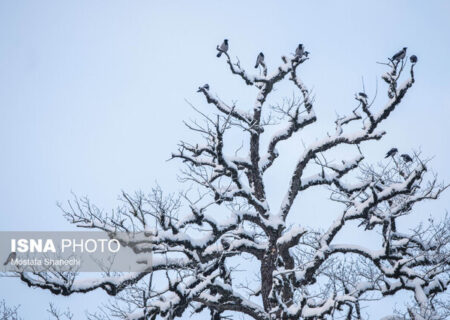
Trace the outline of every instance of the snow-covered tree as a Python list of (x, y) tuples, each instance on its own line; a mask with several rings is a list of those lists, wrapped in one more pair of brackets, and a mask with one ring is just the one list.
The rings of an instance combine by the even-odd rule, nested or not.
[[(365, 159), (363, 145), (377, 142), (384, 137), (383, 122), (396, 110), (414, 83), (414, 68), (418, 59), (400, 53), (385, 63), (387, 71), (381, 78), (387, 83), (387, 97), (379, 105), (364, 92), (355, 94), (355, 108), (349, 115), (337, 117), (332, 134), (325, 131), (315, 142), (301, 146), (298, 139), (304, 129), (315, 124), (317, 120), (313, 96), (301, 79), (301, 67), (310, 59), (302, 47), (295, 55), (283, 56), (281, 65), (270, 72), (262, 59), (258, 75), (250, 74), (224, 50), (221, 55), (232, 73), (257, 90), (253, 108), (243, 109), (224, 101), (210, 91), (208, 85), (197, 90), (214, 111), (197, 110), (202, 119), (185, 124), (199, 135), (201, 140), (192, 142), (182, 141), (172, 159), (184, 162), (181, 178), (188, 190), (179, 195), (167, 194), (155, 187), (150, 194), (121, 194), (122, 205), (108, 213), (96, 207), (86, 198), (77, 198), (63, 210), (67, 218), (78, 227), (105, 230), (112, 236), (120, 232), (144, 232), (147, 238), (126, 244), (141, 254), (152, 255), (152, 266), (138, 273), (109, 274), (93, 279), (79, 278), (77, 274), (23, 273), (19, 277), (30, 286), (50, 290), (53, 294), (68, 295), (102, 289), (114, 297), (113, 302), (91, 317), (98, 319), (114, 318), (139, 319), (171, 319), (201, 313), (215, 320), (242, 316), (247, 319), (326, 319), (330, 318), (361, 319), (364, 315), (361, 309), (366, 303), (405, 291), (412, 293), (415, 303), (405, 310), (404, 317), (417, 319), (445, 317), (448, 310), (445, 294), (449, 283), (449, 254), (450, 224), (447, 216), (438, 223), (430, 219), (410, 230), (401, 226), (419, 202), (436, 199), (446, 187), (427, 169), (428, 161), (418, 152), (402, 155), (393, 150), (387, 159)], [(292, 150), (297, 152), (297, 160), (284, 187), (285, 196), (280, 203), (270, 203), (266, 176), (280, 157), (277, 147), (289, 140), (297, 141)], [(320, 229), (315, 229), (302, 222), (312, 209), (294, 205), (297, 198), (317, 188), (325, 188), (337, 211), (325, 213), (321, 220), (331, 219)], [(289, 81), (299, 93), (275, 106), (266, 102), (276, 87)], [(344, 234), (350, 231), (370, 234), (374, 242), (367, 246)], [(246, 142), (236, 143), (237, 133)], [(353, 243), (341, 243), (341, 239), (353, 239)], [(250, 268), (239, 267), (241, 262)]]

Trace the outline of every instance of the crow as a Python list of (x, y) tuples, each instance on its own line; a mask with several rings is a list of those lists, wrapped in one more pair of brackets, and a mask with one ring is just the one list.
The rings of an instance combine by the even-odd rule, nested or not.
[(301, 58), (302, 58), (302, 57), (304, 54), (304, 49), (303, 44), (299, 44), (297, 48), (296, 47), (295, 56)]
[(415, 63), (419, 60), (418, 59), (416, 55), (411, 55), (410, 57), (410, 61), (411, 63)]
[(389, 150), (386, 155), (385, 158), (391, 157), (391, 156), (393, 157), (398, 151), (398, 149), (397, 148), (393, 148)]
[(391, 60), (395, 61), (399, 61), (405, 58), (406, 54), (407, 47), (404, 47), (403, 49), (398, 52), (394, 55), (393, 55)]
[(414, 160), (407, 154), (402, 154), (401, 157), (402, 158), (404, 162), (411, 162)]
[(198, 87), (200, 88), (196, 91), (199, 92), (203, 91), (202, 90), (202, 89), (209, 90), (209, 86), (210, 85), (206, 84), (202, 87)]
[(255, 68), (257, 68), (260, 64), (264, 63), (264, 55), (261, 51), (257, 57), (256, 64), (255, 63)]
[(359, 92), (358, 95), (363, 98), (367, 99), (369, 97), (363, 92)]
[(217, 57), (220, 57), (221, 56), (223, 52), (227, 52), (228, 48), (228, 39), (224, 39), (223, 43), (222, 43), (218, 49), (219, 51), (217, 55)]

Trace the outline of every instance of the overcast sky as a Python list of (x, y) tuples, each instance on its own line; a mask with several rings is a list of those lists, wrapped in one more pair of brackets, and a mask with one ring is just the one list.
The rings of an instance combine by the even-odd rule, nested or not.
[[(384, 60), (404, 46), (419, 57), (416, 73), (416, 83), (400, 107), (384, 125), (389, 134), (379, 143), (367, 147), (366, 151), (377, 162), (392, 145), (406, 152), (420, 148), (425, 155), (434, 156), (433, 167), (442, 179), (449, 181), (450, 146), (448, 130), (450, 115), (450, 40), (450, 1), (374, 1), (370, 4), (357, 1), (164, 1), (1, 1), (0, 9), (0, 230), (66, 230), (70, 228), (55, 204), (71, 198), (71, 192), (88, 197), (105, 209), (114, 208), (119, 191), (149, 190), (156, 180), (165, 190), (178, 191), (180, 186), (176, 179), (180, 163), (167, 161), (179, 140), (188, 134), (181, 121), (196, 116), (185, 100), (208, 111), (208, 107), (196, 92), (198, 86), (208, 82), (212, 90), (228, 101), (236, 100), (242, 109), (251, 105), (255, 90), (242, 85), (241, 80), (229, 74), (224, 59), (217, 59), (215, 47), (225, 38), (229, 38), (231, 55), (239, 57), (242, 65), (252, 71), (256, 55), (263, 50), (270, 69), (279, 64), (281, 55), (292, 53), (299, 42), (304, 43), (312, 58), (302, 66), (301, 78), (314, 91), (316, 113), (321, 121), (318, 129), (329, 130), (337, 112), (343, 115), (355, 106), (354, 93), (362, 90), (362, 77), (369, 96), (374, 96), (378, 79), (385, 69), (375, 62)], [(49, 293), (29, 289), (17, 280), (0, 279), (0, 294), (9, 304), (21, 304), (22, 315), (29, 319), (46, 308), (46, 301), (52, 298)], [(93, 309), (102, 292), (69, 299), (56, 298), (61, 305), (71, 305), (74, 310)], [(448, 191), (439, 202), (422, 208), (422, 212), (442, 214), (449, 207), (450, 196)], [(287, 171), (278, 170), (270, 178), (277, 188), (285, 186), (279, 180)], [(301, 143), (288, 148), (294, 158), (302, 151)], [(387, 100), (385, 92), (378, 90), (377, 103), (382, 106)], [(321, 212), (325, 207), (318, 206), (310, 210)]]

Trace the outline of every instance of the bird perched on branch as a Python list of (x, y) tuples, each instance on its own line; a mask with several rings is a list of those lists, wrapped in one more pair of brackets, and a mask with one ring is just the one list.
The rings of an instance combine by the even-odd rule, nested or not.
[(209, 86), (210, 85), (206, 84), (202, 87), (198, 87), (200, 88), (196, 91), (199, 92), (203, 91), (202, 90), (202, 89), (207, 90), (209, 90)]
[(407, 162), (411, 162), (414, 160), (407, 154), (402, 154), (401, 157), (403, 160), (403, 161), (409, 163)]
[(16, 259), (17, 254), (15, 253), (17, 252), (11, 252), (7, 258), (3, 265), (5, 266), (11, 262), (12, 260)]
[(369, 97), (363, 92), (359, 92), (358, 95), (363, 98), (366, 99)]
[(296, 47), (295, 56), (301, 58), (302, 58), (302, 57), (304, 54), (304, 48), (303, 44), (299, 44), (297, 48)]
[(411, 55), (410, 58), (410, 62), (413, 63), (417, 63), (418, 59), (416, 55)]
[(263, 63), (264, 63), (264, 55), (261, 51), (257, 57), (256, 64), (255, 63), (255, 68), (256, 68)]
[(391, 60), (394, 61), (399, 61), (405, 58), (407, 49), (407, 47), (404, 47), (404, 48), (395, 54), (393, 55)]
[(385, 158), (392, 157), (398, 152), (398, 149), (397, 148), (393, 148), (389, 150), (386, 155)]
[(217, 48), (219, 52), (218, 51), (217, 57), (220, 57), (221, 56), (223, 52), (227, 52), (228, 48), (228, 39), (224, 39), (223, 43)]

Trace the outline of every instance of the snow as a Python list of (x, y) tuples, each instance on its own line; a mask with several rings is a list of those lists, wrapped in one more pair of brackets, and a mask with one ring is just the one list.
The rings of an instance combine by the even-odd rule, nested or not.
[(294, 238), (300, 235), (305, 233), (307, 231), (303, 228), (300, 228), (302, 227), (295, 225), (297, 226), (293, 226), (290, 230), (286, 232), (277, 240), (277, 244), (280, 245), (282, 245), (288, 243)]

